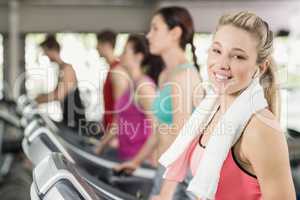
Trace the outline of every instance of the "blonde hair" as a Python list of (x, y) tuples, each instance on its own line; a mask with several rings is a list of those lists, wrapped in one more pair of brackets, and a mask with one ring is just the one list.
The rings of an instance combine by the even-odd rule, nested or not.
[(217, 27), (217, 31), (221, 26), (227, 25), (231, 25), (238, 28), (242, 29), (246, 31), (252, 35), (257, 39), (257, 64), (262, 64), (266, 61), (267, 67), (266, 71), (262, 74), (260, 78), (260, 82), (264, 89), (265, 97), (268, 103), (270, 111), (279, 119), (280, 111), (280, 102), (279, 93), (276, 87), (277, 82), (276, 65), (271, 55), (273, 51), (273, 32), (269, 28), (268, 23), (263, 20), (255, 14), (253, 13), (243, 11), (237, 13), (227, 14), (223, 15), (220, 19)]

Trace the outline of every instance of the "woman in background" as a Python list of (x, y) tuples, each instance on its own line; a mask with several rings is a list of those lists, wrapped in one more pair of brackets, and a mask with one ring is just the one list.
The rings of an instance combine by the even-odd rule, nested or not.
[[(111, 128), (109, 133), (101, 140), (98, 146), (98, 153), (101, 153), (107, 145), (114, 137), (118, 137), (118, 141), (119, 145), (117, 149), (118, 155), (118, 159), (122, 161), (132, 159), (140, 150), (152, 132), (152, 125), (154, 122), (154, 117), (152, 112), (150, 112), (152, 103), (155, 96), (156, 84), (158, 80), (158, 76), (162, 70), (163, 64), (161, 57), (150, 55), (148, 43), (145, 37), (141, 35), (130, 35), (121, 58), (121, 64), (126, 70), (130, 77), (131, 81), (130, 87), (127, 88), (121, 97), (116, 100), (114, 109), (115, 111), (115, 120), (114, 122), (115, 128)], [(107, 153), (110, 155), (106, 155), (113, 157), (113, 153)]]
[[(156, 159), (160, 157), (173, 142), (182, 127), (191, 114), (193, 109), (197, 103), (196, 96), (201, 97), (202, 90), (199, 86), (200, 81), (199, 67), (196, 62), (195, 49), (193, 44), (194, 26), (192, 18), (189, 12), (184, 7), (166, 7), (158, 10), (154, 15), (151, 22), (150, 31), (147, 36), (149, 43), (151, 53), (162, 57), (166, 67), (159, 77), (159, 92), (153, 103), (152, 108), (158, 123), (154, 132), (138, 154), (132, 159), (116, 167), (117, 172), (123, 170), (131, 173), (141, 165), (149, 155), (155, 153)], [(159, 166), (157, 170), (151, 195), (158, 195), (160, 191), (162, 180), (162, 176), (165, 170), (163, 166)], [(178, 192), (174, 198), (179, 200), (190, 199), (185, 192), (185, 183), (178, 186)], [(188, 44), (191, 45), (193, 54), (194, 64), (190, 63), (186, 58), (185, 49)]]

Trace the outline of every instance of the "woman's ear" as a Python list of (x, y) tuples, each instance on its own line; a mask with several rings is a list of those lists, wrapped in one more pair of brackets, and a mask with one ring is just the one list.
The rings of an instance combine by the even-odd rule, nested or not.
[(172, 36), (173, 40), (177, 41), (178, 40), (179, 42), (182, 34), (182, 29), (178, 26), (177, 26), (173, 28), (170, 32)]
[(270, 62), (267, 58), (263, 63), (259, 65), (259, 75), (265, 74), (264, 73), (268, 70), (266, 69), (270, 66)]
[(136, 55), (138, 63), (142, 63), (144, 58), (144, 55), (141, 53), (137, 53)]

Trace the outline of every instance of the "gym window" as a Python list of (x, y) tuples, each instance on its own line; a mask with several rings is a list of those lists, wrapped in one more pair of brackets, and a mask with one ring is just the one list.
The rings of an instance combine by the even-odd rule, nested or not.
[[(97, 40), (95, 33), (57, 33), (56, 37), (61, 46), (61, 56), (65, 62), (72, 64), (76, 73), (83, 102), (86, 106), (86, 115), (87, 119), (96, 120), (100, 120), (103, 112), (102, 93), (102, 84), (106, 76), (107, 69), (107, 65), (104, 58), (100, 58), (96, 49)], [(26, 89), (29, 96), (34, 97), (41, 93), (47, 93), (51, 91), (56, 87), (58, 74), (58, 66), (50, 62), (48, 58), (43, 53), (39, 45), (46, 38), (46, 33), (27, 33), (25, 39), (25, 51)], [(61, 120), (61, 112), (59, 102), (52, 102), (42, 106), (41, 109), (46, 112), (55, 120)], [(117, 55), (121, 54), (128, 37), (128, 33), (122, 33), (118, 35), (115, 50)]]

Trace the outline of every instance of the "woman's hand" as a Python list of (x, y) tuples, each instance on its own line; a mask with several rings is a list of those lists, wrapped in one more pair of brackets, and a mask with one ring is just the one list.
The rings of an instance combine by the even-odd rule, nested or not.
[[(97, 143), (95, 148), (94, 151), (95, 154), (99, 155), (104, 151), (107, 146), (115, 137), (116, 136), (114, 132), (113, 133), (114, 129), (114, 128), (111, 127), (107, 133), (104, 133), (104, 134), (100, 141)], [(115, 126), (115, 123), (112, 123), (113, 126)]]
[(113, 170), (118, 172), (123, 171), (127, 174), (132, 174), (139, 166), (140, 165), (133, 161), (128, 161), (123, 163), (122, 163), (116, 166), (116, 168), (115, 166)]

